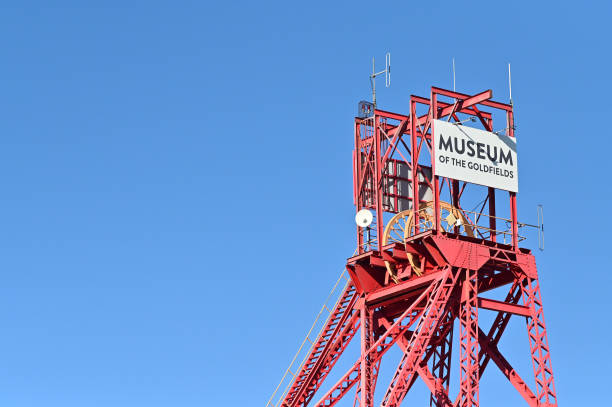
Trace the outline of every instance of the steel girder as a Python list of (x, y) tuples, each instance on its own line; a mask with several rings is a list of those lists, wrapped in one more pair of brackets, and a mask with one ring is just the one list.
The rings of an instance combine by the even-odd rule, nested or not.
[(549, 348), (544, 319), (542, 303), (538, 280), (528, 276), (523, 279), (521, 286), (524, 304), (530, 309), (530, 316), (527, 320), (527, 325), (532, 357), (535, 379), (537, 387), (537, 396), (539, 405), (557, 405), (555, 386), (550, 357)]
[(374, 341), (374, 329), (373, 310), (366, 305), (364, 300), (360, 305), (361, 325), (361, 361), (360, 384), (358, 392), (360, 395), (360, 406), (365, 407), (373, 407), (374, 389), (377, 372), (374, 368), (373, 358), (368, 352)]
[(448, 399), (448, 395), (450, 383), (451, 357), (452, 353), (453, 331), (453, 311), (449, 311), (449, 317), (450, 321), (448, 324), (448, 333), (439, 339), (439, 343), (433, 346), (432, 365), (432, 370), (435, 374), (434, 390), (430, 396), (430, 407), (436, 407), (443, 406)]
[(459, 405), (467, 407), (475, 407), (479, 405), (479, 362), (478, 335), (478, 320), (477, 289), (478, 285), (477, 276), (477, 272), (466, 268), (461, 301), (460, 322), (460, 382)]

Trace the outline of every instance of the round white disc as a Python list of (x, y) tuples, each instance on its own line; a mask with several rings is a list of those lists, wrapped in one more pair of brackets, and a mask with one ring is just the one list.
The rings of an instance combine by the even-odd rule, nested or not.
[(355, 217), (355, 221), (358, 226), (361, 227), (365, 227), (369, 226), (372, 222), (373, 218), (373, 216), (370, 210), (366, 209), (361, 209), (363, 210), (358, 211)]

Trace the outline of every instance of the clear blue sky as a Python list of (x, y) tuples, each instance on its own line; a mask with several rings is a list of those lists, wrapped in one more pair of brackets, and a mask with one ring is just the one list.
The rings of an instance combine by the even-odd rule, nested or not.
[[(451, 57), (457, 58), (457, 90), (474, 93), (490, 88), (498, 100), (507, 101), (506, 63), (512, 61), (520, 166), (519, 217), (533, 223), (537, 202), (546, 205), (547, 250), (537, 256), (560, 406), (598, 404), (609, 398), (610, 273), (608, 168), (610, 160), (609, 122), (611, 9), (608, 2), (378, 2), (267, 2), (135, 1), (121, 2), (33, 1), (1, 6), (0, 123), (0, 405), (16, 407), (263, 406), (355, 244), (351, 176), (352, 120), (358, 100), (369, 98), (370, 58), (392, 51), (393, 86), (379, 91), (379, 107), (407, 113), (409, 94), (427, 95), (430, 86), (451, 87)], [(481, 401), (492, 400), (498, 390), (515, 394), (491, 365), (491, 382), (481, 391)], [(505, 343), (508, 358), (527, 379), (531, 367), (521, 362), (526, 353), (523, 341), (519, 350)], [(526, 341), (522, 322), (516, 339)], [(513, 394), (495, 405), (511, 405)]]

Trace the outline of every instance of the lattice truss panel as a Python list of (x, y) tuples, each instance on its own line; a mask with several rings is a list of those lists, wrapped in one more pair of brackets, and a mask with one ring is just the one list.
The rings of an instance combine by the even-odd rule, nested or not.
[[(275, 406), (333, 406), (345, 397), (352, 397), (355, 406), (375, 406), (374, 395), (382, 358), (394, 346), (401, 350), (402, 355), (380, 402), (380, 406), (399, 406), (417, 380), (422, 380), (430, 391), (430, 406), (479, 406), (479, 381), (491, 360), (530, 406), (556, 406), (555, 392), (537, 278), (530, 277), (517, 266), (502, 272), (488, 270), (486, 266), (478, 270), (447, 265), (438, 271), (423, 277), (427, 284), (411, 282), (392, 293), (378, 292), (376, 296), (360, 293), (354, 284), (347, 285), (336, 306), (287, 393)], [(497, 347), (512, 315), (525, 318), (535, 375), (534, 386), (529, 386), (516, 372)], [(343, 351), (354, 338), (360, 338), (360, 356), (346, 373), (324, 393), (319, 392), (325, 379)], [(451, 356), (455, 321), (459, 321), (460, 361), (458, 380), (459, 394), (454, 400), (450, 398), (451, 376)], [(478, 324), (478, 308), (497, 311), (493, 324), (484, 331)], [(501, 301), (489, 299), (478, 295), (502, 286), (509, 288), (507, 296)], [(395, 296), (393, 301), (385, 298), (389, 295)], [(398, 294), (402, 301), (397, 305)], [(318, 400), (313, 402), (316, 393)]]

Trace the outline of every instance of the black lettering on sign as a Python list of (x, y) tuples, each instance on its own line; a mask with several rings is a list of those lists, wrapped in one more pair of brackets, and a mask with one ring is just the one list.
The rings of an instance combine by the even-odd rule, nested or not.
[[(450, 136), (447, 141), (445, 141), (441, 134), (440, 136), (439, 149), (448, 151), (453, 152), (452, 143)], [(456, 140), (455, 138), (455, 142), (456, 144)]]
[(481, 159), (485, 159), (484, 152), (484, 146), (486, 146), (482, 143), (477, 143), (477, 158)]
[(474, 141), (470, 140), (467, 143), (468, 153), (467, 153), (469, 157), (474, 157), (475, 153), (474, 146)]
[(493, 156), (491, 156), (490, 147), (492, 146), (488, 145), (487, 146), (487, 157), (493, 162), (495, 162), (497, 159), (497, 147), (493, 147)]
[(459, 147), (457, 138), (455, 138), (454, 141), (455, 141), (454, 145), (455, 147), (455, 151), (459, 154), (463, 154), (465, 151), (465, 140), (463, 139), (461, 139), (461, 147)]
[(493, 163), (505, 164), (513, 166), (512, 152), (510, 149), (505, 152), (503, 148), (479, 142), (477, 143), (472, 140), (459, 139), (455, 137), (449, 137), (445, 139), (441, 133), (438, 148), (441, 151), (447, 151), (451, 153), (455, 153), (461, 155), (465, 154), (470, 157), (475, 157), (483, 160), (487, 159)]
[(508, 164), (512, 166), (513, 164), (513, 162), (510, 149), (509, 151), (508, 149), (507, 155), (504, 155), (504, 154), (500, 147), (500, 155), (499, 162)]

